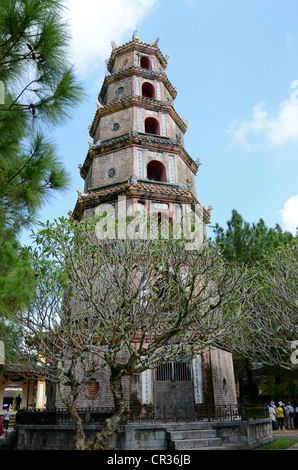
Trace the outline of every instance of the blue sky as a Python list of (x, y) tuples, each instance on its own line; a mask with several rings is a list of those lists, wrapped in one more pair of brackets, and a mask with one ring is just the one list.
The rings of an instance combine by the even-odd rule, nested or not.
[[(134, 29), (138, 31), (140, 41), (152, 44), (159, 37), (159, 47), (164, 55), (170, 56), (166, 73), (170, 81), (179, 91), (174, 105), (181, 118), (188, 119), (188, 129), (185, 135), (185, 148), (194, 160), (199, 157), (202, 163), (197, 176), (197, 193), (199, 201), (206, 207), (213, 206), (211, 226), (218, 222), (224, 229), (233, 209), (237, 210), (247, 222), (253, 223), (263, 218), (267, 226), (274, 227), (277, 223), (285, 230), (295, 231), (298, 224), (298, 0), (108, 0), (70, 0), (68, 15), (72, 33), (72, 57), (88, 96), (86, 102), (74, 110), (72, 119), (48, 136), (57, 142), (59, 155), (72, 178), (71, 189), (62, 195), (57, 194), (40, 210), (39, 219), (44, 221), (65, 215), (74, 208), (77, 198), (77, 187), (83, 188), (83, 181), (79, 175), (78, 164), (84, 162), (88, 149), (88, 126), (92, 123), (96, 109), (96, 102), (106, 71), (105, 59), (110, 57), (112, 39), (119, 45), (131, 40)], [(23, 234), (22, 241), (27, 243), (27, 234)], [(212, 228), (207, 233), (212, 236)]]

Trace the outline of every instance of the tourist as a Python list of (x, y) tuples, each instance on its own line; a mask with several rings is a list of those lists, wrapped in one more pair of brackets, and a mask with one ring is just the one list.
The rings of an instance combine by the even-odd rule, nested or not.
[(3, 421), (3, 426), (5, 430), (7, 430), (9, 425), (10, 416), (10, 412), (9, 410), (5, 410), (4, 412)]
[(294, 429), (294, 409), (290, 402), (289, 401), (287, 405), (285, 408), (285, 425), (286, 429)]
[(276, 411), (276, 415), (277, 421), (278, 430), (284, 430), (284, 408), (283, 410), (282, 402), (279, 402), (277, 407), (275, 411)]
[(298, 404), (296, 403), (293, 404), (294, 412), (294, 428), (298, 428)]
[(15, 406), (17, 412), (18, 410), (19, 412), (21, 402), (22, 400), (20, 393), (15, 399), (16, 407)]
[(273, 431), (274, 430), (276, 429), (276, 413), (275, 409), (272, 405), (272, 401), (269, 405), (269, 414), (271, 421)]

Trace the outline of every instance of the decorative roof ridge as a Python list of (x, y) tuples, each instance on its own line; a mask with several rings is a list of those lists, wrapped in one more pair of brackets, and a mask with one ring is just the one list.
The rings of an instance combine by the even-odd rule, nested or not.
[[(109, 185), (100, 190), (93, 191), (86, 194), (80, 193), (78, 197), (78, 202), (81, 202), (94, 199), (98, 197), (120, 192), (126, 189), (133, 188), (137, 189), (148, 190), (152, 192), (159, 192), (167, 194), (176, 194), (188, 196), (192, 198), (195, 202), (203, 207), (201, 203), (197, 199), (192, 192), (184, 188), (182, 185), (178, 184), (169, 185), (169, 187), (163, 187), (163, 183), (154, 182), (150, 180), (146, 181), (142, 180), (140, 181), (136, 179), (128, 179), (127, 181)], [(210, 213), (205, 208), (206, 213)]]
[(116, 77), (119, 75), (124, 74), (124, 73), (132, 70), (145, 71), (147, 75), (148, 74), (151, 75), (167, 77), (166, 73), (162, 71), (160, 71), (144, 68), (140, 66), (135, 65), (131, 65), (131, 66), (124, 68), (121, 70), (119, 70), (106, 76), (107, 79)]
[(119, 46), (118, 46), (112, 41), (111, 40), (112, 50), (110, 57), (107, 61), (107, 64), (108, 70), (110, 66), (111, 68), (111, 62), (115, 55), (119, 53), (124, 52), (135, 46), (139, 48), (150, 48), (155, 50), (162, 64), (163, 64), (165, 68), (167, 64), (167, 59), (162, 53), (158, 47), (157, 45), (159, 40), (157, 39), (154, 44), (145, 43), (139, 40), (138, 37), (133, 37), (132, 40), (125, 43)]
[(146, 97), (139, 95), (131, 95), (124, 98), (122, 98), (116, 101), (111, 102), (108, 104), (102, 106), (97, 108), (96, 114), (104, 114), (104, 112), (114, 108), (118, 106), (119, 105), (124, 104), (131, 101), (143, 101), (154, 104), (155, 105), (159, 105), (162, 107), (173, 108), (173, 107), (172, 103), (165, 101), (159, 100), (152, 98)]
[(98, 99), (101, 100), (103, 99), (101, 97), (107, 85), (120, 77), (130, 75), (137, 71), (139, 72), (143, 72), (152, 76), (158, 77), (158, 76), (162, 77), (164, 82), (168, 84), (170, 92), (174, 100), (176, 98), (177, 94), (176, 90), (171, 83), (167, 76), (165, 72), (160, 72), (151, 70), (134, 65), (123, 69), (117, 72), (111, 73), (113, 74), (106, 75), (100, 91), (98, 94)]
[[(101, 148), (105, 149), (116, 144), (116, 145), (122, 142), (126, 142), (132, 138), (135, 140), (145, 141), (159, 144), (161, 143), (171, 147), (176, 146), (183, 148), (179, 139), (174, 139), (168, 136), (164, 136), (153, 134), (144, 133), (132, 130), (133, 131), (108, 139), (104, 140), (90, 146), (90, 149), (88, 153), (93, 151), (95, 152)], [(187, 155), (188, 155), (185, 149), (184, 150)], [(190, 160), (192, 158), (189, 156)]]
[(125, 49), (130, 46), (133, 45), (139, 45), (147, 48), (148, 47), (156, 49), (158, 49), (158, 47), (154, 45), (147, 43), (145, 43), (141, 41), (137, 38), (133, 38), (133, 39), (119, 46), (117, 46), (113, 41), (112, 44), (112, 50), (111, 55), (115, 52), (119, 52), (120, 50)]
[(118, 185), (110, 185), (110, 187), (106, 187), (101, 190), (95, 191), (88, 194), (79, 194), (75, 208), (73, 212), (73, 215), (77, 214), (79, 210), (79, 206), (85, 202), (89, 202), (94, 201), (99, 198), (123, 192), (124, 190), (128, 190), (132, 189), (149, 191), (154, 193), (161, 193), (165, 195), (176, 195), (189, 197), (190, 199), (203, 208), (203, 212), (206, 220), (210, 221), (210, 216), (211, 208), (205, 209), (203, 205), (199, 202), (192, 192), (186, 189), (182, 189), (181, 187), (175, 188), (163, 188), (162, 185), (155, 182), (149, 181), (147, 183), (143, 181), (140, 182), (136, 179), (129, 179), (128, 181), (122, 182)]

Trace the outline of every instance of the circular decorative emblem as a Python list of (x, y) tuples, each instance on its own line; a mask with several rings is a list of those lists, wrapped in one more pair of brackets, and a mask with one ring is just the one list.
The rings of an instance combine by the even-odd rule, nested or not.
[(114, 123), (113, 125), (113, 129), (111, 130), (115, 131), (119, 130), (120, 126), (120, 124), (118, 123)]
[(86, 389), (87, 395), (92, 398), (96, 396), (98, 394), (99, 388), (99, 383), (97, 381), (93, 381), (88, 383)]
[(115, 176), (116, 172), (117, 171), (113, 168), (111, 168), (108, 172), (108, 176), (109, 178), (113, 178)]
[(118, 95), (122, 94), (124, 90), (124, 87), (119, 87), (116, 92)]

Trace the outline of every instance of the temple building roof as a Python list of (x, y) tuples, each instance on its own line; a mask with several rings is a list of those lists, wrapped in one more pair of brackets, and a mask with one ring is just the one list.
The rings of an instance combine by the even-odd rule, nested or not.
[(74, 219), (80, 219), (84, 210), (98, 206), (99, 203), (110, 201), (114, 199), (118, 195), (125, 195), (131, 197), (136, 196), (145, 198), (148, 200), (158, 198), (159, 201), (173, 201), (182, 202), (190, 204), (198, 204), (203, 210), (203, 214), (205, 223), (210, 222), (210, 211), (205, 209), (200, 202), (196, 199), (192, 193), (179, 185), (167, 185), (156, 183), (149, 181), (140, 181), (135, 179), (133, 180), (129, 180), (100, 189), (89, 194), (80, 194), (73, 212)]

